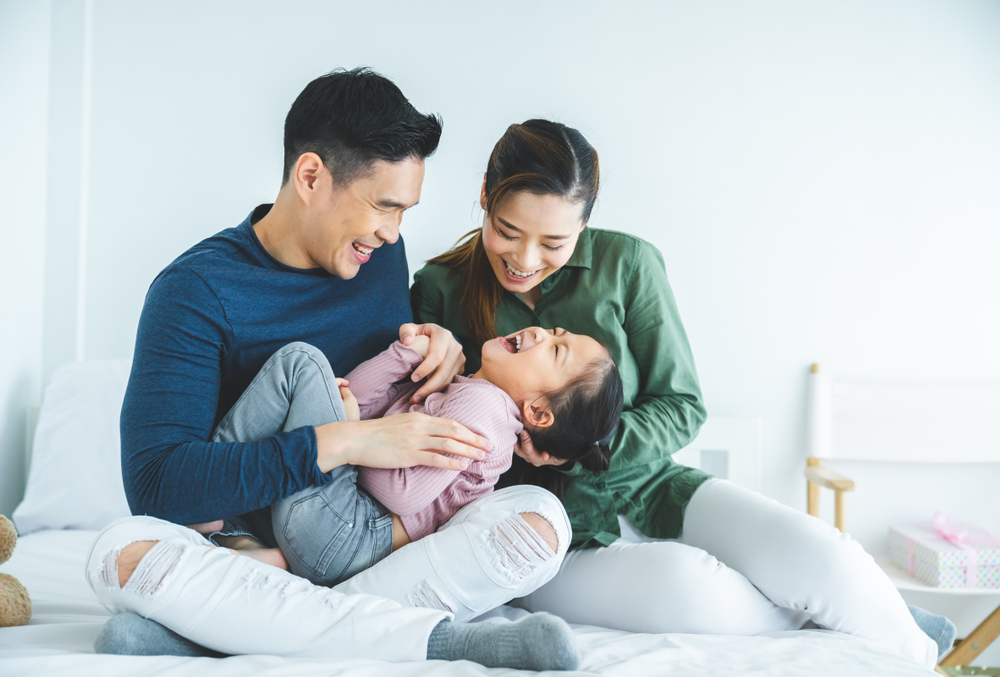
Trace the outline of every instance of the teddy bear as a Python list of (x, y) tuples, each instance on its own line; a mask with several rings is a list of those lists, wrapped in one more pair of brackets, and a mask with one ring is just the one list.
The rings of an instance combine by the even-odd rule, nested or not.
[[(26, 589), (16, 578), (8, 574), (0, 573), (0, 627), (7, 627), (25, 625), (29, 622), (32, 614), (31, 600)], [(17, 535), (16, 530), (12, 522), (4, 516), (0, 514), (0, 564), (6, 562), (11, 556), (16, 545)]]

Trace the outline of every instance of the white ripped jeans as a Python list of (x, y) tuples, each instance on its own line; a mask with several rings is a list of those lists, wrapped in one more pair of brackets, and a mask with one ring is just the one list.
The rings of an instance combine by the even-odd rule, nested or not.
[[(112, 523), (98, 535), (87, 558), (86, 575), (99, 601), (112, 612), (130, 611), (153, 620), (203, 646), (226, 654), (265, 654), (320, 658), (376, 658), (389, 661), (424, 660), (431, 631), (444, 618), (466, 621), (516, 597), (524, 596), (555, 577), (572, 537), (568, 519), (559, 501), (550, 493), (529, 485), (500, 490), (466, 505), (436, 533), (401, 548), (371, 568), (332, 589), (315, 585), (288, 572), (213, 546), (194, 530), (150, 517), (130, 517)], [(159, 541), (143, 558), (123, 588), (119, 584), (116, 560), (124, 547), (138, 541)], [(549, 522), (558, 537), (558, 550), (554, 553), (519, 515), (533, 512)]]
[(856, 541), (823, 522), (725, 480), (712, 479), (700, 486), (685, 509), (682, 533), (678, 539), (631, 543), (625, 537), (609, 546), (571, 552), (554, 580), (519, 602), (530, 611), (548, 611), (570, 622), (648, 633), (692, 633), (747, 635), (799, 629), (810, 620), (820, 627), (866, 638), (918, 663), (933, 667), (937, 658), (937, 644), (918, 627), (893, 584)]

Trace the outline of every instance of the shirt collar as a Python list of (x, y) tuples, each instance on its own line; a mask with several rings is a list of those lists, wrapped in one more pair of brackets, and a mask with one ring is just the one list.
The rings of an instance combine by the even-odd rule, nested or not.
[(592, 265), (592, 255), (593, 251), (592, 232), (589, 227), (585, 227), (579, 237), (573, 253), (565, 265), (566, 266), (590, 269)]

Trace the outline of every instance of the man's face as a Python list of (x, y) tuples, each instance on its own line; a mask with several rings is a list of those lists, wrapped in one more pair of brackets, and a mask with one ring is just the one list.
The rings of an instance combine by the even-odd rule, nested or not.
[(319, 176), (316, 199), (309, 205), (304, 224), (305, 254), (313, 264), (342, 279), (350, 279), (356, 276), (361, 266), (369, 260), (374, 250), (384, 244), (397, 242), (403, 212), (413, 206), (419, 201), (424, 171), (424, 160), (413, 158), (397, 162), (376, 161), (369, 173), (343, 186), (334, 185), (328, 171)]

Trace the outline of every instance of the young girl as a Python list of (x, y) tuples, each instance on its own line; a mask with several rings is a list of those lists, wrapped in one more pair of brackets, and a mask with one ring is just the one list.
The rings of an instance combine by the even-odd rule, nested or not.
[[(405, 378), (426, 358), (429, 339), (418, 335), (408, 347), (397, 341), (385, 351), (357, 367), (344, 379), (335, 379), (323, 354), (306, 344), (292, 344), (277, 352), (265, 365), (257, 378), (285, 377), (262, 391), (272, 393), (275, 406), (254, 415), (274, 418), (277, 427), (290, 427), (289, 417), (301, 418), (303, 406), (331, 405), (329, 414), (310, 412), (311, 421), (371, 419), (410, 411), (455, 420), (493, 443), (492, 451), (460, 471), (420, 466), (398, 470), (342, 465), (330, 473), (331, 482), (298, 492), (272, 506), (273, 535), (290, 571), (319, 585), (334, 586), (367, 569), (399, 547), (437, 531), (464, 505), (492, 491), (500, 475), (511, 467), (513, 448), (524, 428), (537, 437), (550, 439), (550, 454), (594, 473), (608, 468), (606, 439), (614, 432), (623, 406), (622, 381), (608, 351), (593, 338), (568, 332), (531, 327), (510, 335), (491, 339), (482, 346), (482, 367), (469, 377), (458, 377), (445, 389), (414, 405), (409, 400), (420, 386)], [(282, 566), (278, 553), (244, 541), (221, 543), (239, 549), (258, 550), (249, 554)], [(533, 542), (532, 547), (555, 554), (556, 540), (531, 538), (535, 530), (524, 528), (520, 534)], [(316, 538), (319, 533), (334, 533), (333, 538)], [(251, 386), (260, 400), (262, 388)], [(230, 424), (223, 418), (220, 429)]]

